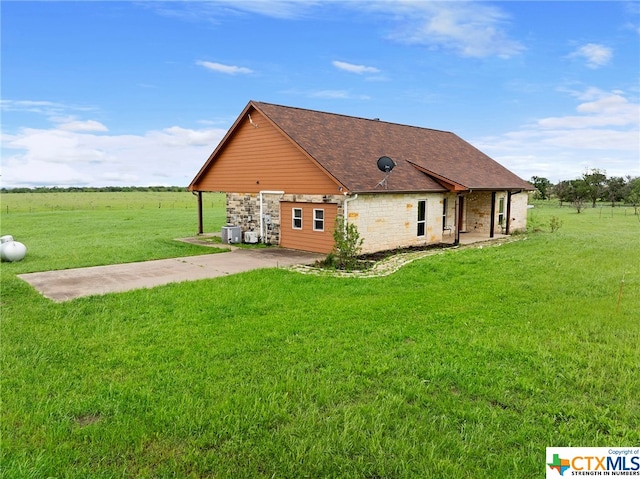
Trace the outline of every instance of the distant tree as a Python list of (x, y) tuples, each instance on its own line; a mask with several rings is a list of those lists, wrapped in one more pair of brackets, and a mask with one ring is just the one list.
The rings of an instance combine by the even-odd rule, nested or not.
[(605, 192), (607, 179), (605, 170), (604, 172), (596, 168), (586, 170), (582, 177), (582, 181), (584, 181), (586, 185), (586, 192), (587, 196), (592, 202), (592, 207), (595, 208), (597, 200), (601, 198)]
[(638, 212), (638, 208), (640, 205), (640, 177), (635, 177), (627, 176), (627, 181), (624, 190), (624, 200), (627, 204), (631, 204), (634, 208), (634, 212), (637, 216)]
[(571, 194), (572, 190), (571, 182), (567, 180), (564, 180), (552, 187), (551, 191), (558, 199), (561, 207), (564, 202), (572, 202)]
[(611, 202), (611, 206), (614, 207), (616, 202), (623, 201), (625, 194), (625, 190), (627, 182), (624, 177), (611, 177), (606, 180), (606, 183), (604, 195), (609, 202)]
[(535, 176), (531, 176), (531, 182), (537, 190), (537, 192), (539, 195), (540, 199), (545, 200), (549, 199), (550, 193), (553, 185), (547, 178)]
[[(573, 204), (576, 209), (578, 214), (582, 211), (587, 200), (591, 198), (591, 194), (592, 190), (589, 184), (582, 177), (581, 179), (571, 180), (570, 183), (569, 196), (570, 200)], [(595, 206), (595, 200), (594, 203)]]

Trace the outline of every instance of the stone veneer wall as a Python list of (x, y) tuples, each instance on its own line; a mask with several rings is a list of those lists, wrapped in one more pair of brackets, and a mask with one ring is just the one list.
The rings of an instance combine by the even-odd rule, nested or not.
[[(265, 215), (264, 228), (265, 242), (271, 244), (278, 245), (280, 241), (280, 230), (281, 226), (280, 215), (280, 202), (285, 201), (289, 202), (324, 203), (338, 203), (338, 216), (343, 214), (342, 206), (344, 199), (344, 195), (307, 195), (263, 193), (263, 215)], [(227, 225), (241, 226), (243, 234), (247, 231), (255, 231), (260, 235), (260, 193), (226, 193)]]
[[(362, 194), (356, 199), (347, 203), (348, 221), (356, 225), (363, 240), (363, 252), (365, 253), (410, 246), (441, 242), (442, 236), (443, 194)], [(426, 200), (426, 236), (417, 237), (417, 218), (418, 204), (419, 200)], [(454, 208), (456, 204), (450, 205), (448, 209)]]
[[(477, 232), (489, 235), (491, 222), (491, 202), (492, 196), (490, 191), (484, 191), (480, 192), (473, 192), (465, 196), (465, 203), (466, 221), (463, 227), (466, 232)], [(510, 233), (517, 230), (526, 229), (528, 194), (525, 192), (517, 194), (513, 194), (511, 198), (511, 214)], [(500, 234), (504, 231), (498, 223), (500, 198), (504, 198), (504, 216), (505, 220), (502, 226), (506, 227), (507, 199), (507, 191), (497, 191), (495, 201), (495, 219), (494, 234)]]
[[(360, 194), (358, 198), (348, 203), (348, 221), (356, 224), (362, 238), (364, 253), (409, 246), (441, 242), (443, 237), (442, 222), (443, 210), (442, 193), (426, 194)], [(344, 216), (344, 201), (346, 197), (342, 195), (300, 195), (263, 193), (263, 214), (268, 215), (270, 219), (270, 224), (265, 220), (265, 242), (278, 245), (280, 240), (280, 202), (338, 203), (338, 216)], [(227, 224), (240, 226), (243, 232), (250, 231), (260, 232), (260, 202), (258, 193), (226, 193)], [(462, 226), (463, 231), (475, 231), (489, 234), (491, 204), (491, 192), (473, 192), (465, 197), (465, 216), (466, 220)], [(510, 232), (526, 229), (528, 194), (524, 192), (512, 195)], [(426, 225), (426, 236), (417, 237), (417, 204), (419, 200), (427, 200)], [(448, 199), (447, 212), (447, 225), (454, 227), (456, 194), (445, 194)], [(507, 192), (503, 191), (496, 194), (496, 226), (495, 233), (502, 233), (498, 223), (498, 206), (500, 197), (505, 197), (505, 216)]]
[(511, 198), (511, 214), (510, 233), (520, 230), (525, 231), (527, 226), (528, 204), (528, 198), (529, 196), (527, 190), (517, 194), (513, 194)]

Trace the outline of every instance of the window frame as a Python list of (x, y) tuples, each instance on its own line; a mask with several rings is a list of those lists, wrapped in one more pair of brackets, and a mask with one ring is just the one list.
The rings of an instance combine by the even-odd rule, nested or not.
[(503, 225), (505, 218), (505, 204), (506, 202), (504, 197), (500, 197), (499, 199), (498, 216), (498, 223), (501, 227)]
[[(303, 228), (303, 208), (293, 207), (292, 210), (292, 229), (297, 230), (302, 230)], [(299, 220), (299, 226), (296, 226), (296, 220)], [(299, 212), (299, 216), (296, 215), (296, 212)]]
[[(313, 231), (323, 232), (326, 230), (324, 229), (325, 223), (325, 210), (322, 208), (314, 208), (313, 211)], [(317, 215), (318, 212), (321, 212), (322, 216), (322, 218), (318, 218)], [(321, 222), (321, 228), (317, 227), (318, 222)]]
[(447, 217), (448, 203), (448, 199), (447, 197), (443, 197), (443, 206), (442, 223), (442, 227), (443, 231), (448, 228), (447, 227)]
[[(427, 206), (427, 200), (418, 200), (417, 207), (417, 222), (416, 237), (422, 237), (426, 236), (426, 228)], [(422, 210), (420, 209), (422, 205)]]

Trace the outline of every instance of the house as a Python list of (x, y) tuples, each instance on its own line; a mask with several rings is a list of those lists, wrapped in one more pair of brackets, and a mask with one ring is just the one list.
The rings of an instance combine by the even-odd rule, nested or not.
[(241, 228), (244, 237), (284, 247), (323, 253), (331, 252), (334, 244), (333, 235), (336, 218), (341, 217), (356, 225), (363, 240), (363, 253), (441, 242), (444, 236), (454, 236), (456, 244), (461, 234), (470, 231), (490, 237), (526, 227), (528, 191), (533, 190), (532, 186), (453, 133), (368, 119), (250, 101), (192, 181), (188, 188), (199, 198), (199, 233), (203, 234), (202, 215), (202, 192), (226, 192), (227, 223)]

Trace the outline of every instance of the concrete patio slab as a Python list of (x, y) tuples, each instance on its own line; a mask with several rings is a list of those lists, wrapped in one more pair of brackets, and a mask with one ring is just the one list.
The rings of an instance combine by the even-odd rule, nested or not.
[(266, 248), (264, 249), (235, 249), (229, 252), (152, 261), (21, 274), (17, 276), (27, 282), (47, 298), (57, 302), (61, 302), (84, 296), (97, 295), (153, 287), (170, 283), (212, 278), (263, 268), (276, 268), (302, 264), (311, 264), (325, 255), (281, 248)]

